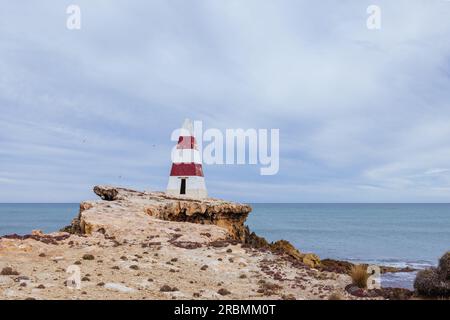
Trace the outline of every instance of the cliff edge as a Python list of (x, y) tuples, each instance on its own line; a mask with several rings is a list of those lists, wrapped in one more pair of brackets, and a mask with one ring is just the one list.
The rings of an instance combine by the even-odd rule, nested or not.
[(71, 233), (90, 234), (97, 232), (112, 234), (123, 237), (135, 233), (134, 228), (139, 226), (148, 216), (163, 220), (194, 223), (206, 225), (216, 225), (227, 230), (229, 238), (240, 241), (244, 241), (247, 235), (247, 231), (243, 224), (251, 210), (251, 206), (211, 198), (199, 200), (194, 198), (170, 196), (162, 192), (141, 192), (123, 188), (107, 186), (95, 186), (94, 191), (103, 201), (89, 201), (81, 203), (79, 217), (73, 220), (72, 225), (63, 230)]
[(37, 230), (28, 235), (9, 235), (0, 237), (0, 299), (327, 299), (331, 297), (343, 299), (360, 299), (345, 289), (352, 280), (348, 274), (321, 268), (320, 260), (314, 255), (301, 253), (288, 242), (282, 240), (271, 243), (249, 231), (244, 222), (251, 210), (250, 206), (211, 198), (199, 200), (185, 197), (175, 197), (159, 192), (142, 192), (110, 186), (95, 186), (94, 191), (102, 200), (81, 202), (79, 214), (69, 226), (58, 232), (45, 234)]

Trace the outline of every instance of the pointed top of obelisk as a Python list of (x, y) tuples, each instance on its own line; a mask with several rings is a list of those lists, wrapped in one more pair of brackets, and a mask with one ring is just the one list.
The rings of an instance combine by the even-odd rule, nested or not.
[(182, 126), (180, 134), (182, 136), (194, 136), (193, 122), (188, 118), (186, 118)]

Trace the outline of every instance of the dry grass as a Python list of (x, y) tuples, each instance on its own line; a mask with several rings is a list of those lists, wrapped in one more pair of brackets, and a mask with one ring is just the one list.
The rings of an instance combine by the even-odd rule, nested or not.
[(367, 286), (367, 282), (369, 275), (367, 272), (367, 267), (363, 265), (356, 265), (351, 268), (350, 275), (352, 279), (352, 283), (360, 288), (366, 288)]
[(328, 298), (328, 300), (343, 300), (343, 298), (341, 294), (337, 292), (335, 292), (331, 294)]

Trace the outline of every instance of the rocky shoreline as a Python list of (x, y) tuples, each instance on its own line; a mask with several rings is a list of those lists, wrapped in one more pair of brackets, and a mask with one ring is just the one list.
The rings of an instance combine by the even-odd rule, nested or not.
[[(12, 235), (0, 237), (0, 299), (337, 299), (409, 299), (413, 293), (404, 289), (357, 290), (352, 285), (350, 274), (353, 264), (344, 261), (323, 260), (311, 253), (301, 253), (288, 242), (283, 240), (271, 243), (251, 232), (244, 223), (251, 210), (250, 206), (211, 198), (202, 200), (169, 196), (161, 192), (140, 192), (128, 189), (105, 186), (95, 186), (94, 191), (102, 200), (81, 202), (79, 214), (70, 225), (55, 233), (47, 234), (37, 231), (25, 236)], [(391, 268), (382, 268), (383, 272), (410, 271)]]

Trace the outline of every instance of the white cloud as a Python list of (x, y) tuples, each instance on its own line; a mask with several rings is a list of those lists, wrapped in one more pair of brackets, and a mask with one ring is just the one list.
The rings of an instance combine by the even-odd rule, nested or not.
[[(42, 1), (32, 9), (13, 2), (3, 4), (0, 18), (0, 167), (9, 173), (7, 179), (48, 183), (39, 195), (57, 201), (62, 197), (57, 187), (63, 182), (70, 186), (71, 197), (78, 202), (92, 183), (107, 181), (115, 182), (120, 175), (125, 183), (139, 187), (164, 188), (169, 163), (170, 133), (186, 117), (203, 120), (206, 127), (231, 128), (280, 128), (281, 166), (279, 176), (263, 181), (253, 169), (206, 168), (215, 178), (236, 186), (233, 192), (212, 181), (210, 193), (233, 197), (237, 194), (247, 194), (249, 201), (270, 195), (269, 201), (339, 201), (413, 201), (419, 195), (423, 201), (449, 201), (447, 172), (435, 170), (447, 167), (450, 155), (450, 109), (448, 105), (450, 81), (450, 5), (442, 1), (378, 1), (382, 11), (382, 30), (366, 30), (367, 2), (321, 1), (313, 4), (309, 1), (185, 1), (117, 2), (80, 0), (83, 27), (79, 32), (65, 29), (65, 3)], [(21, 191), (0, 183), (0, 202), (22, 197)], [(251, 193), (242, 180), (252, 182)]]

